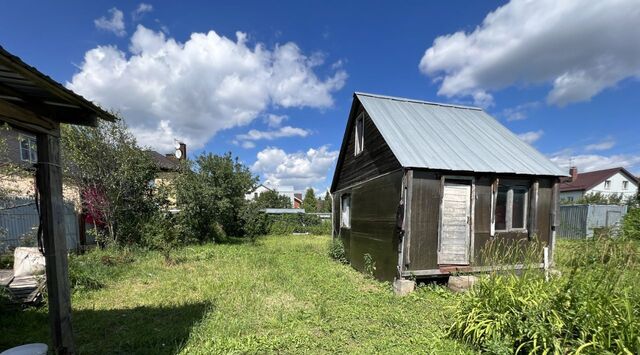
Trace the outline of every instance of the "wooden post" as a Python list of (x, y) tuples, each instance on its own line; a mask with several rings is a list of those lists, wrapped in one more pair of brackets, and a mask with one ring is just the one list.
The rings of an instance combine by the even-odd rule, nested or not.
[(62, 174), (60, 150), (59, 126), (52, 134), (39, 133), (37, 137), (38, 169), (38, 186), (40, 193), (41, 220), (43, 232), (43, 244), (45, 252), (46, 268), (46, 278), (48, 294), (49, 312), (53, 349), (56, 354), (71, 354), (75, 352), (71, 322), (71, 308), (66, 239), (64, 221), (64, 210), (62, 190)]

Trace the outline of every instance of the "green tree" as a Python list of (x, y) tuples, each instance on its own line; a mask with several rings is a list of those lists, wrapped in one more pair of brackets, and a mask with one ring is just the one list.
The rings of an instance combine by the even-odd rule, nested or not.
[(65, 178), (80, 189), (82, 196), (83, 208), (105, 227), (108, 239), (118, 244), (130, 244), (139, 242), (141, 238), (140, 232), (143, 226), (158, 208), (150, 191), (149, 182), (155, 177), (156, 169), (152, 161), (141, 149), (123, 121), (109, 122), (100, 120), (96, 127), (62, 125), (61, 138)]
[(313, 213), (317, 212), (317, 207), (318, 201), (315, 195), (313, 188), (308, 188), (305, 193), (305, 195), (303, 199), (303, 207), (307, 213)]
[(269, 190), (260, 194), (256, 197), (254, 201), (258, 208), (264, 209), (265, 208), (291, 208), (291, 201), (289, 197), (280, 194), (274, 190)]
[(331, 213), (332, 211), (332, 199), (330, 193), (327, 191), (324, 197), (323, 203), (323, 207), (322, 212)]
[(589, 193), (578, 199), (574, 201), (570, 201), (566, 199), (561, 199), (561, 204), (592, 204), (615, 205), (620, 205), (625, 203), (624, 198), (622, 194), (604, 194), (600, 192), (593, 193)]
[(252, 175), (248, 167), (239, 162), (237, 158), (232, 158), (231, 153), (216, 155), (209, 153), (203, 153), (184, 167), (184, 171), (176, 180), (176, 192), (177, 206), (180, 211), (179, 219), (187, 236), (193, 240), (202, 241), (221, 241), (226, 235), (239, 236), (243, 234), (245, 220), (242, 216), (247, 204), (245, 196), (256, 184), (257, 178)]

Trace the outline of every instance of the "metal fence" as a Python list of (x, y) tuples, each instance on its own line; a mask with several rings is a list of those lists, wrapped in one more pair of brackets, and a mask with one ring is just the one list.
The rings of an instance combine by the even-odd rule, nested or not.
[[(19, 246), (37, 246), (36, 235), (39, 223), (39, 218), (34, 199), (13, 199), (11, 202), (0, 207), (0, 254)], [(65, 204), (64, 212), (65, 230), (68, 250), (77, 248), (79, 239), (79, 233), (78, 218), (72, 204)]]
[(600, 228), (614, 228), (618, 226), (624, 216), (627, 212), (627, 206), (611, 205), (560, 205), (559, 226), (557, 234), (559, 238), (570, 239), (583, 239), (593, 237), (595, 231)]

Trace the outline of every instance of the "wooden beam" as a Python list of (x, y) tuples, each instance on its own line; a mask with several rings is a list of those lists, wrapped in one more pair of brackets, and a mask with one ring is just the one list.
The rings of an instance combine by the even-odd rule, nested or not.
[(39, 133), (55, 134), (57, 131), (57, 123), (46, 118), (38, 115), (32, 111), (19, 106), (3, 99), (0, 99), (0, 119), (25, 129)]
[[(1, 99), (12, 104), (15, 107), (30, 111), (36, 115), (43, 118), (58, 122), (90, 126), (96, 126), (98, 118), (94, 113), (88, 111), (82, 107), (60, 103), (44, 102), (39, 98), (19, 92), (6, 85), (0, 83), (0, 95), (4, 94), (6, 97)], [(7, 97), (12, 97), (16, 99), (14, 100)]]
[(64, 217), (64, 208), (62, 190), (62, 173), (60, 153), (60, 139), (48, 134), (38, 133), (37, 138), (38, 164), (37, 175), (38, 189), (40, 193), (40, 209), (46, 265), (46, 276), (48, 295), (50, 323), (53, 349), (56, 354), (71, 354), (75, 352), (71, 321), (71, 308), (66, 239)]

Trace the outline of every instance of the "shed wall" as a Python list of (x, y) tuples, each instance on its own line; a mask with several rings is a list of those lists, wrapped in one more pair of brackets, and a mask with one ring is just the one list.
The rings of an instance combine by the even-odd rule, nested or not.
[(355, 137), (354, 132), (355, 118), (365, 109), (356, 101), (352, 119), (349, 120), (346, 132), (346, 148), (344, 152), (342, 163), (337, 166), (338, 171), (336, 173), (337, 182), (334, 188), (336, 191), (346, 188), (355, 184), (401, 168), (398, 161), (369, 116), (365, 113), (364, 124), (364, 144), (362, 153), (356, 156), (354, 155), (355, 147)]
[[(556, 178), (544, 177), (526, 177), (518, 176), (517, 178), (530, 180), (528, 227), (526, 232), (496, 232), (494, 237), (491, 236), (492, 200), (492, 183), (497, 178), (514, 178), (516, 176), (443, 172), (423, 170), (413, 170), (413, 180), (411, 186), (410, 231), (405, 247), (407, 251), (404, 260), (404, 269), (412, 271), (438, 269), (437, 253), (438, 249), (439, 217), (441, 198), (441, 176), (447, 175), (474, 176), (475, 185), (475, 205), (473, 219), (473, 255), (470, 265), (475, 266), (482, 266), (482, 250), (490, 240), (499, 238), (512, 242), (529, 239), (535, 237), (546, 245), (551, 245), (551, 212), (554, 205), (552, 194), (553, 182)], [(538, 196), (535, 217), (533, 215), (535, 201), (533, 198), (534, 192), (533, 181), (538, 181)]]
[[(397, 211), (401, 197), (403, 172), (400, 170), (354, 186), (350, 188), (339, 191), (334, 194), (334, 234), (340, 237), (345, 247), (345, 253), (352, 266), (359, 271), (365, 272), (364, 254), (370, 254), (376, 268), (374, 276), (381, 280), (393, 280), (397, 272), (399, 239), (397, 225)], [(344, 194), (351, 194), (351, 228), (340, 228), (340, 221), (341, 199)]]

